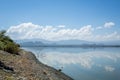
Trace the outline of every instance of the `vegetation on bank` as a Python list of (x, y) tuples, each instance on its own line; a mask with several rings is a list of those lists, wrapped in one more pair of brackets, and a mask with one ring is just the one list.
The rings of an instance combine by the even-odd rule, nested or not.
[(20, 46), (13, 41), (9, 36), (5, 35), (6, 31), (2, 30), (1, 32), (0, 30), (0, 50), (3, 50), (12, 54), (18, 54), (19, 48)]
[[(34, 54), (30, 52), (26, 51), (22, 49), (19, 49), (19, 45), (17, 44), (10, 38), (6, 35), (5, 36), (5, 31), (0, 31), (0, 80), (73, 80), (73, 79), (63, 73), (62, 73), (59, 71), (53, 68), (43, 64), (37, 60)], [(19, 55), (10, 55), (13, 54), (18, 54), (19, 51)], [(10, 53), (12, 54), (9, 54)]]

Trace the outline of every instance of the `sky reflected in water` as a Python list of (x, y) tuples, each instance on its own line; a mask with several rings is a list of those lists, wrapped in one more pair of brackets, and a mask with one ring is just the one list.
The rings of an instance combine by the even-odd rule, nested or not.
[(120, 48), (51, 48), (33, 47), (24, 47), (24, 49), (34, 52), (37, 58), (42, 62), (57, 69), (62, 69), (62, 73), (63, 72), (68, 75), (72, 77), (73, 79), (78, 80), (120, 80)]

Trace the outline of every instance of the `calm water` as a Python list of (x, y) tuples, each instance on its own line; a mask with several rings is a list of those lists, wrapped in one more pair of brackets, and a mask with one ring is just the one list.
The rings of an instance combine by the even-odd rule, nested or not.
[(57, 69), (61, 69), (63, 70), (61, 71), (70, 76), (75, 80), (120, 80), (120, 48), (52, 48), (32, 47), (22, 47), (25, 49), (34, 52), (37, 58), (42, 62)]

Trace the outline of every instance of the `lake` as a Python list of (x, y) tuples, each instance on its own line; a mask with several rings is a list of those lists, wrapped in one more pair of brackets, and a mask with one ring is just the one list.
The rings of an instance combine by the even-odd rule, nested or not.
[(53, 67), (59, 70), (60, 68), (62, 71), (62, 72), (70, 76), (71, 77), (75, 80), (120, 80), (120, 48), (114, 48), (116, 47), (108, 48), (90, 48), (72, 47), (66, 47), (62, 48), (58, 47), (22, 47), (25, 49), (29, 51), (32, 51), (41, 62), (48, 65)]

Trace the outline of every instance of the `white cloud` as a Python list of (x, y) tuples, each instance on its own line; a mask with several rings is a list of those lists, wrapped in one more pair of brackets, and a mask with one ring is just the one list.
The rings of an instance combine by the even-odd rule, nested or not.
[(12, 38), (16, 40), (21, 39), (42, 39), (54, 41), (61, 40), (75, 39), (82, 40), (93, 41), (114, 40), (120, 40), (120, 34), (118, 34), (116, 30), (115, 32), (109, 34), (99, 35), (93, 34), (93, 33), (96, 29), (93, 28), (92, 25), (90, 25), (84, 26), (78, 29), (73, 28), (75, 29), (66, 28), (64, 25), (55, 26), (57, 27), (51, 26), (44, 26), (36, 25), (32, 23), (22, 23), (22, 24), (14, 26), (12, 26), (7, 30), (7, 34)]
[(64, 26), (62, 25), (56, 27), (50, 26), (41, 26), (30, 23), (23, 23), (21, 24), (16, 26), (12, 26), (7, 30), (7, 34), (9, 35), (14, 39), (29, 39), (36, 38), (48, 40), (58, 40), (73, 39), (85, 39), (84, 35), (85, 37), (86, 35), (86, 37), (91, 35), (92, 31), (92, 26), (90, 25), (85, 26), (79, 29), (74, 29), (64, 28)]
[(104, 29), (102, 28), (104, 27), (100, 26), (95, 29)]
[[(96, 40), (96, 41), (120, 40), (120, 34), (118, 32), (115, 31), (116, 32), (110, 33), (110, 34), (104, 34), (104, 35), (95, 35), (93, 37), (91, 40), (93, 41), (93, 40)], [(93, 39), (93, 40), (92, 40)]]
[(60, 25), (56, 27), (62, 28), (65, 28), (65, 25)]
[(114, 26), (116, 24), (113, 22), (106, 22), (103, 26), (99, 26), (95, 28), (98, 30), (106, 28), (110, 28)]
[(110, 28), (114, 26), (116, 24), (112, 22), (106, 22), (104, 25), (105, 28)]

